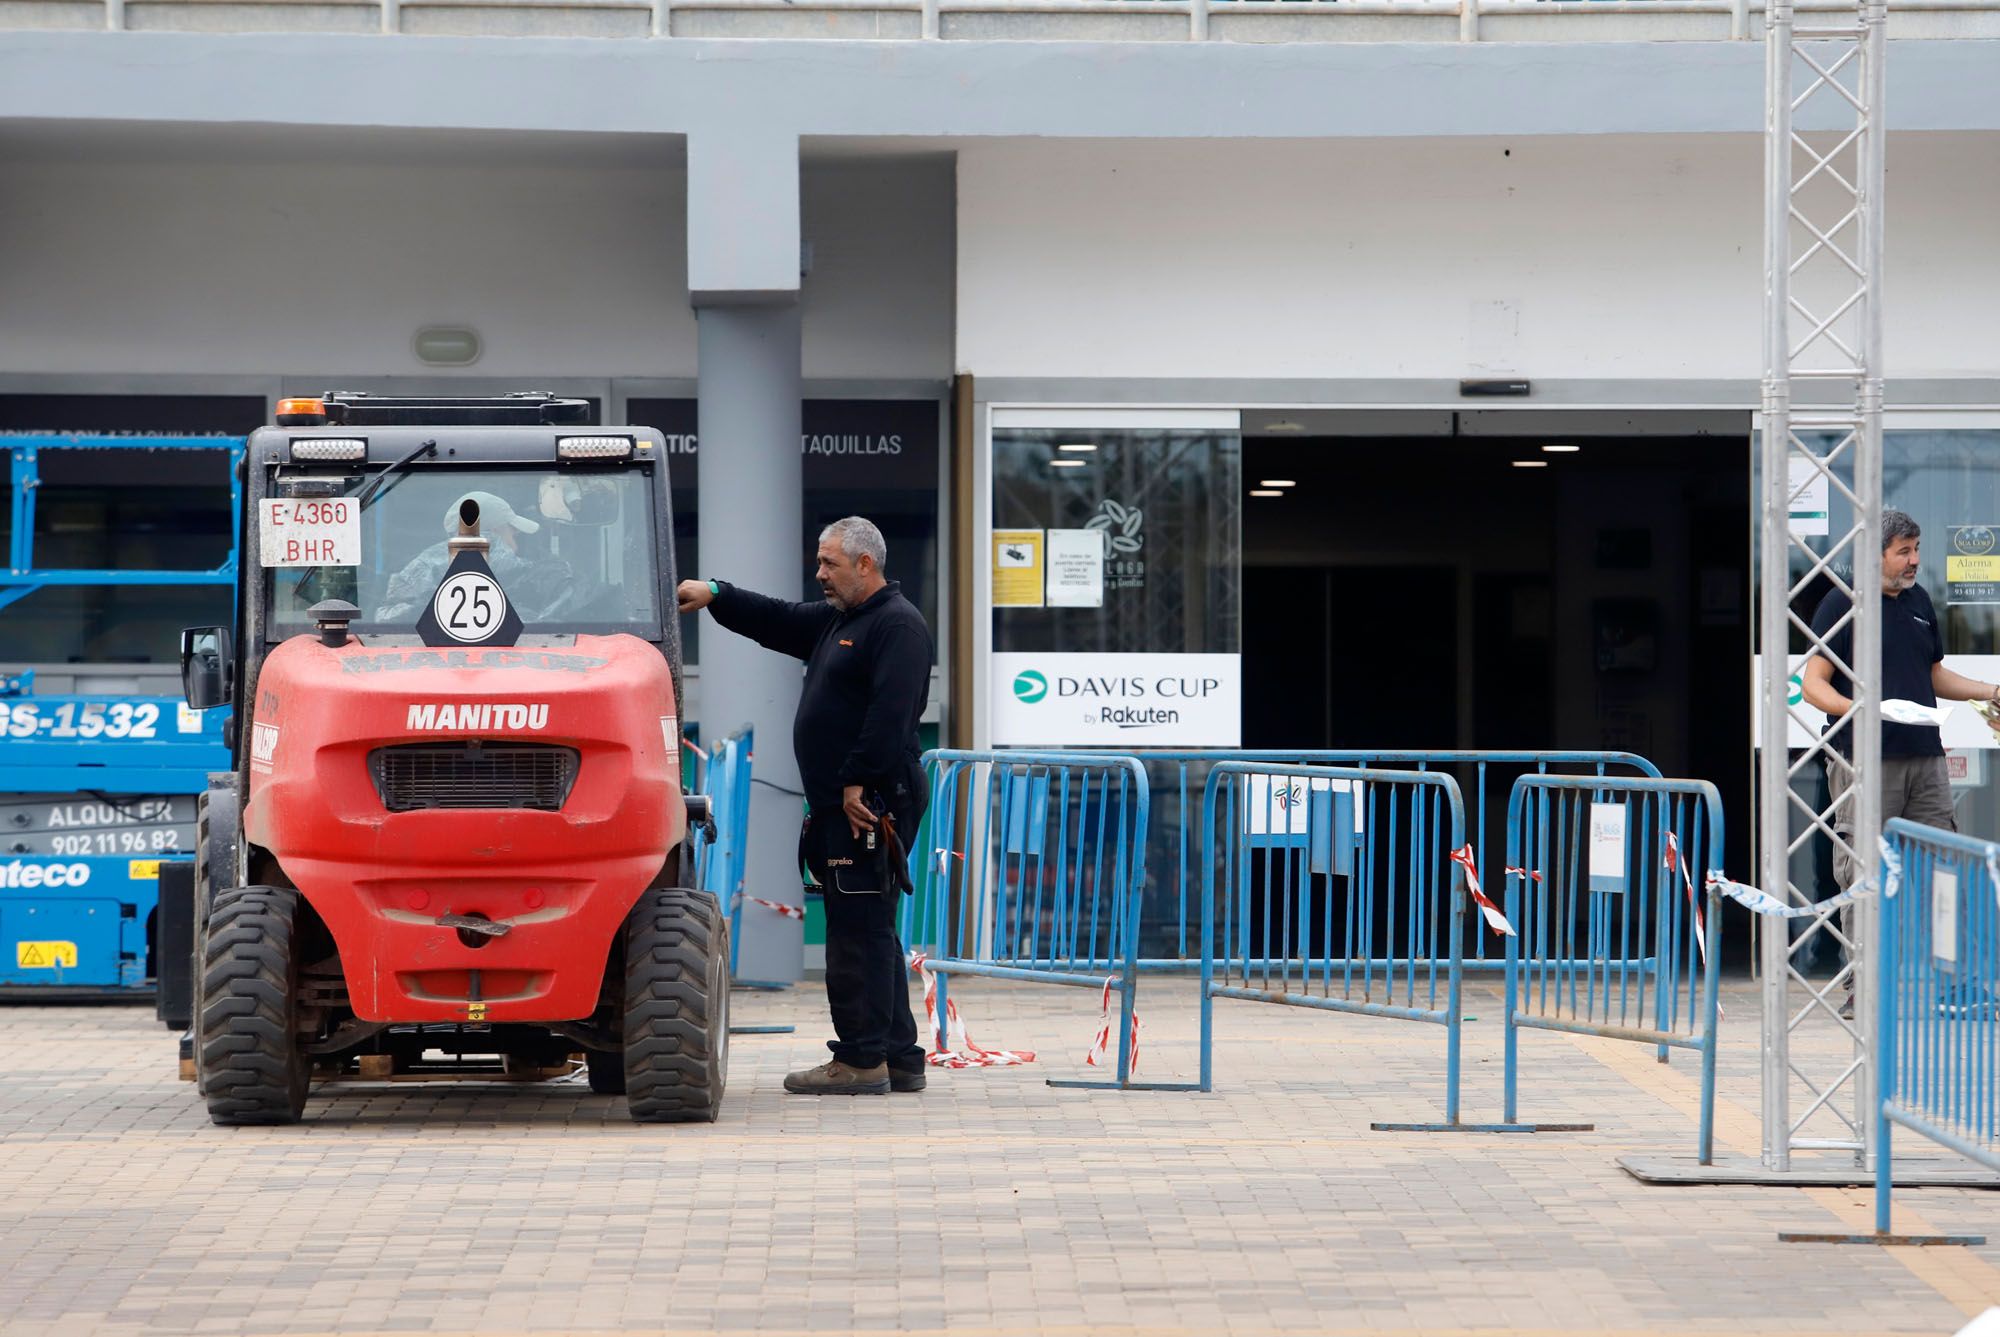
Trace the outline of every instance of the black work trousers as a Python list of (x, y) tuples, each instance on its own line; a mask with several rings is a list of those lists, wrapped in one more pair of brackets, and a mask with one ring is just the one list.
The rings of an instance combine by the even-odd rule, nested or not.
[[(836, 1059), (856, 1068), (872, 1068), (885, 1062), (901, 1071), (922, 1072), (926, 1063), (910, 1004), (908, 966), (896, 926), (903, 894), (887, 883), (880, 858), (868, 850), (865, 840), (855, 840), (844, 814), (835, 806), (814, 811), (801, 841), (806, 864), (823, 889), (827, 926), (825, 985), (836, 1038), (828, 1044)], [(907, 839), (914, 835), (923, 808), (910, 803), (896, 811), (897, 828)]]
[(855, 1068), (871, 1068), (884, 1062), (902, 1071), (923, 1072), (926, 1060), (910, 1005), (908, 968), (896, 925), (902, 894), (888, 888), (872, 893), (844, 893), (828, 882), (824, 894), (827, 924), (825, 985), (836, 1038), (828, 1044), (835, 1058)]

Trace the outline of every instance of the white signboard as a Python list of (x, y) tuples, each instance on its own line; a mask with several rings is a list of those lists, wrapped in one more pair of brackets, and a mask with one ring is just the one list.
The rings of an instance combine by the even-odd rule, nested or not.
[(1104, 602), (1105, 537), (1102, 531), (1090, 529), (1050, 529), (1046, 533), (1047, 547), (1046, 606), (1101, 608)]
[(1241, 738), (1241, 658), (1233, 654), (1009, 653), (991, 655), (992, 741), (997, 746), (1170, 746), (1237, 747)]
[(1590, 831), (1588, 869), (1590, 890), (1598, 892), (1623, 893), (1626, 889), (1627, 855), (1627, 806), (1621, 802), (1607, 803), (1593, 802), (1590, 806)]
[(354, 498), (265, 498), (259, 528), (259, 561), (263, 567), (320, 567), (359, 566), (361, 558), (360, 509)]
[[(1788, 746), (1798, 750), (1812, 745), (1824, 726), (1825, 717), (1803, 700), (1801, 678), (1805, 655), (1790, 656)], [(1948, 751), (2000, 748), (2000, 740), (1968, 705), (1941, 702), (1951, 707), (1941, 731), (1941, 743)], [(2000, 682), (2000, 655), (1947, 655), (1942, 662), (1947, 668), (1981, 683)], [(1752, 748), (1761, 744), (1762, 711), (1764, 706), (1761, 656), (1752, 656)]]
[(1806, 457), (1794, 451), (1789, 458), (1788, 487), (1788, 525), (1792, 535), (1826, 535), (1829, 531), (1830, 507), (1830, 489), (1828, 475)]
[(1306, 778), (1256, 773), (1242, 775), (1242, 829), (1249, 835), (1307, 835), (1310, 829), (1312, 804), (1311, 795), (1321, 793), (1355, 794), (1352, 804), (1352, 835), (1365, 833), (1366, 788), (1344, 779)]

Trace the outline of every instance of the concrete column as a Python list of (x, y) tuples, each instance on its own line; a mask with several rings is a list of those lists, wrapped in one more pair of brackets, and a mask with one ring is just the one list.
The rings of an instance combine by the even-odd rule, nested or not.
[[(702, 473), (698, 551), (701, 577), (723, 579), (784, 599), (800, 599), (809, 559), (802, 538), (800, 311), (796, 304), (698, 307), (699, 367), (698, 409)], [(711, 624), (701, 635), (701, 733), (714, 739), (747, 723), (755, 729), (754, 779), (751, 801), (745, 890), (783, 904), (802, 904), (796, 837), (802, 813), (799, 797), (800, 779), (792, 748), (792, 726), (801, 686), (801, 664)], [(792, 982), (803, 975), (803, 941), (800, 923), (752, 905), (743, 916), (737, 971), (740, 979), (762, 982)]]
[[(702, 482), (698, 551), (699, 577), (724, 579), (783, 599), (800, 599), (811, 560), (802, 533), (800, 235), (797, 136), (733, 133), (689, 137), (689, 280), (698, 323), (698, 407)], [(801, 664), (710, 624), (701, 637), (701, 722), (703, 735), (714, 739), (747, 723), (756, 733), (751, 796), (745, 891), (788, 906), (803, 903), (796, 839), (803, 812), (791, 731), (801, 684)], [(750, 904), (742, 915), (736, 977), (753, 982), (792, 982), (803, 975), (803, 934), (799, 922)]]

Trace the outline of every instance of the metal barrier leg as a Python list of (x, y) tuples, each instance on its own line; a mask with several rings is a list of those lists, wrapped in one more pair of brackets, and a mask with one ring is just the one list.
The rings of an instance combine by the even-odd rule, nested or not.
[[(1507, 1014), (1506, 1036), (1508, 1079), (1503, 1122), (1466, 1124), (1460, 1120), (1460, 1096), (1463, 1012), (1462, 986), (1463, 972), (1462, 953), (1455, 945), (1448, 976), (1449, 1019), (1447, 1023), (1447, 1072), (1446, 1121), (1442, 1123), (1370, 1123), (1373, 1131), (1503, 1133), (1594, 1131), (1594, 1124), (1517, 1123), (1514, 1112), (1513, 1080), (1516, 1034), (1513, 1022), (1514, 971), (1510, 968), (1506, 974)], [(1454, 924), (1455, 943), (1463, 942), (1464, 912), (1462, 904), (1456, 912)]]
[(1141, 1091), (1210, 1091), (1210, 1052), (1208, 1046), (1209, 1029), (1204, 1018), (1201, 1060), (1202, 1077), (1196, 1082), (1145, 1082), (1132, 1079), (1134, 1020), (1136, 1013), (1136, 964), (1128, 960), (1126, 977), (1120, 984), (1118, 1055), (1114, 1078), (1106, 1080), (1048, 1078), (1045, 1083), (1048, 1087), (1067, 1089)]
[(1514, 962), (1510, 960), (1505, 990), (1504, 1045), (1504, 1086), (1503, 1119), (1510, 1124), (1516, 1122), (1518, 1115), (1518, 1084), (1519, 1028), (1514, 1021), (1517, 995)]
[(1876, 1156), (1875, 1175), (1875, 1229), (1877, 1234), (1885, 1236), (1890, 1232), (1892, 1216), (1892, 1163), (1891, 1130), (1888, 1121), (1879, 1108), (1875, 1113), (1876, 1134), (1875, 1141)]

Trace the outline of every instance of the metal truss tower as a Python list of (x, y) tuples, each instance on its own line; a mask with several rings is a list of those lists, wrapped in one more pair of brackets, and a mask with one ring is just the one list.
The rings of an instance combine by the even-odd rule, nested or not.
[[(1874, 885), (1880, 822), (1880, 518), (1882, 510), (1882, 275), (1885, 129), (1883, 118), (1885, 0), (1860, 0), (1854, 9), (1815, 10), (1800, 24), (1792, 0), (1767, 0), (1765, 363), (1761, 441), (1761, 588), (1760, 884), (1792, 906), (1812, 905), (1815, 844), (1823, 839), (1851, 852), (1862, 871), (1857, 885)], [(1788, 1170), (1794, 1151), (1835, 1151), (1867, 1159), (1873, 1079), (1871, 981), (1861, 963), (1874, 940), (1875, 898), (1862, 897), (1844, 929), (1838, 911), (1791, 920), (1764, 918), (1761, 951), (1763, 995), (1763, 1163), (1768, 1170)], [(1792, 667), (1801, 654), (1823, 654), (1855, 683), (1855, 709), (1823, 738), (1800, 714)], [(1828, 587), (1851, 596), (1849, 617), (1820, 638), (1811, 629), (1815, 606)], [(1809, 979), (1806, 962), (1837, 944), (1846, 960), (1834, 978)], [(1819, 799), (1822, 768), (1851, 796), (1846, 805)], [(1851, 630), (1852, 657), (1837, 656), (1827, 643), (1841, 629)], [(1849, 984), (1857, 993), (1853, 1021), (1838, 1015)]]

